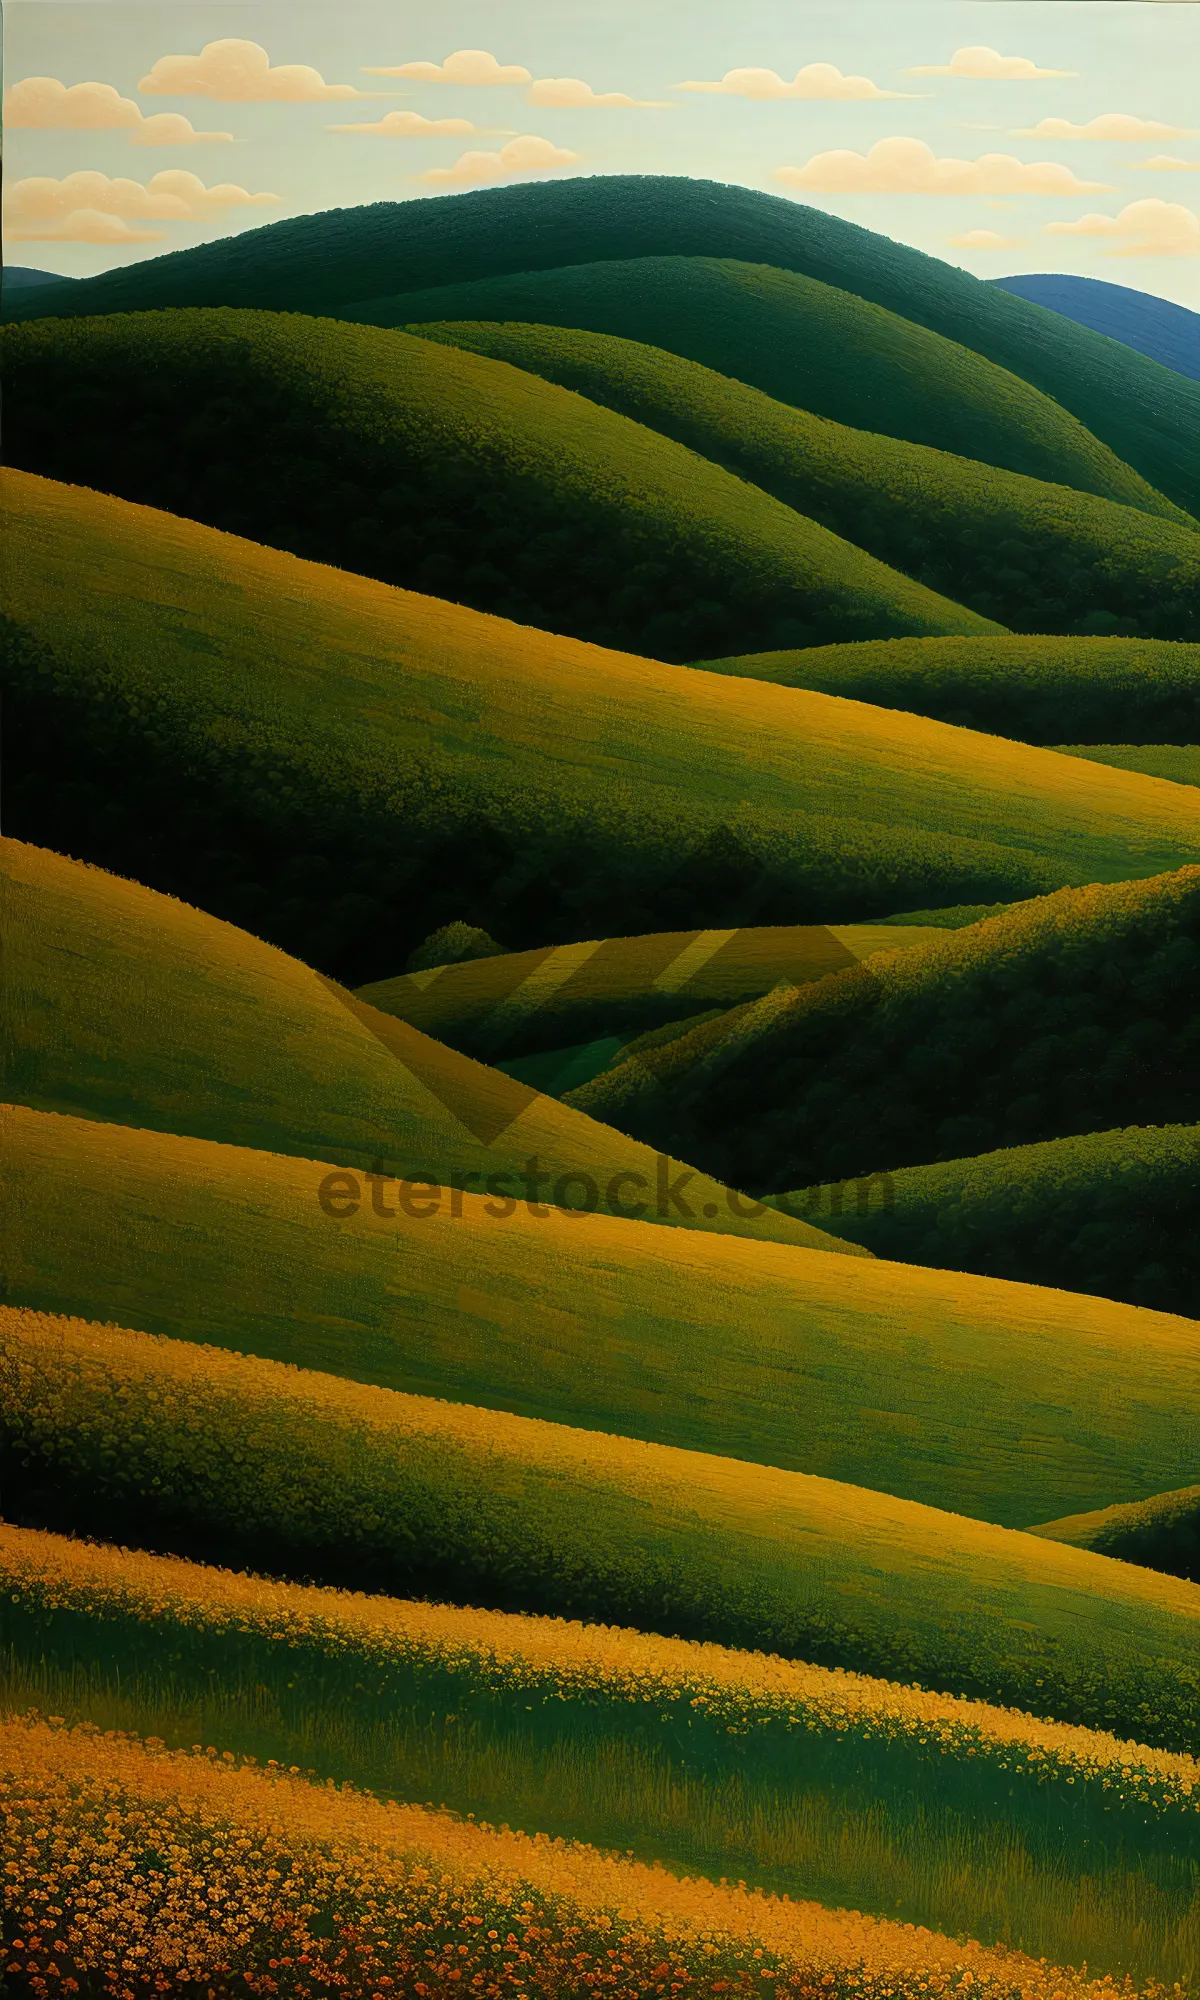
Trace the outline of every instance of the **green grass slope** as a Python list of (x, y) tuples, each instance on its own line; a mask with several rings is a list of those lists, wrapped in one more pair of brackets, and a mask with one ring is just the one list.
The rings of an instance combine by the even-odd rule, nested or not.
[(776, 1197), (782, 1210), (864, 1245), (887, 1259), (980, 1273), (1112, 1298), (1200, 1318), (1200, 1258), (1197, 1253), (1196, 1220), (1200, 1196), (1200, 1125), (1107, 1130), (862, 1178), (861, 1189), (853, 1182), (817, 1186)]
[[(530, 1201), (513, 1175), (498, 1199), (471, 1192), (433, 1198), (419, 1185), (334, 1181), (331, 1203), (328, 1164), (10, 1106), (3, 1114), (4, 1175), (9, 1191), (6, 1297), (15, 1304), (129, 1325), (395, 1388), (836, 1478), (1010, 1525), (1150, 1495), (1191, 1477), (1200, 1389), (1200, 1325), (1104, 1300), (694, 1230), (649, 1230), (638, 1220), (557, 1212), (543, 1187)], [(650, 1193), (631, 1179), (624, 1193), (631, 1210)]]
[(899, 940), (885, 924), (838, 926), (756, 926), (605, 939), (458, 963), (365, 985), (358, 990), (359, 999), (480, 1060), (514, 1057), (614, 1035), (633, 1037), (714, 1007), (723, 1009), (766, 992), (778, 984), (800, 985), (905, 943), (922, 944), (928, 934), (919, 927)]
[(918, 949), (885, 956), (796, 990), (780, 989), (676, 1040), (665, 1050), (619, 1066), (570, 1095), (568, 1102), (651, 1143), (668, 1144), (717, 1173), (733, 1167), (750, 1188), (795, 1188), (1080, 1133), (1109, 1131), (1115, 1123), (1156, 1125), (1200, 1119), (1200, 867), (1142, 882), (1066, 890), (1025, 903)]
[(3, 475), (6, 607), (2, 625), (7, 737), (18, 777), (5, 800), (9, 833), (132, 876), (240, 924), (353, 985), (387, 977), (436, 926), (465, 916), (518, 949), (581, 938), (714, 925), (843, 923), (898, 907), (1016, 899), (1074, 881), (1147, 876), (1200, 856), (1200, 799), (1192, 790), (875, 708), (617, 654), (317, 565), (122, 501), (10, 471)]
[(1193, 526), (1161, 521), (1140, 510), (954, 455), (826, 421), (661, 349), (603, 334), (528, 324), (449, 321), (411, 328), (424, 336), (517, 365), (624, 414), (721, 465), (922, 583), (1018, 631), (1090, 633), (1111, 629), (1177, 639), (1200, 637), (1200, 551)]
[(311, 1588), (0, 1523), (6, 1646), (0, 1650), (0, 1700), (10, 1712), (53, 1714), (186, 1749), (197, 1742), (417, 1803), (657, 1861), (679, 1874), (741, 1879), (758, 1888), (1009, 1944), (1061, 1964), (1086, 1961), (1091, 1973), (1191, 1979), (1197, 1934), (1188, 1864), (1200, 1859), (1196, 1760), (1015, 1711), (832, 1669), (624, 1628)]
[(1200, 785), (1200, 744), (1192, 743), (1181, 744), (1163, 743), (1141, 745), (1088, 743), (1054, 745), (1060, 752), (1121, 769), (1134, 770), (1182, 784)]
[(1023, 378), (1062, 406), (1162, 493), (1192, 513), (1200, 509), (1200, 387), (1111, 340), (900, 243), (800, 202), (686, 176), (594, 176), (323, 213), (293, 219), (85, 280), (54, 310), (93, 313), (188, 305), (246, 305), (306, 312), (342, 312), (354, 301), (504, 274), (591, 262), (701, 256), (780, 267), (850, 292), (960, 344)]
[(1192, 1485), (1136, 1503), (1116, 1506), (1037, 1525), (1030, 1532), (1073, 1547), (1088, 1549), (1121, 1561), (1200, 1582), (1200, 1485)]
[[(1179, 782), (1189, 753), (1146, 750), (1149, 762), (1097, 755), (1102, 739), (1119, 731), (1123, 740), (1152, 745), (1188, 745), (1200, 729), (1200, 645), (1121, 637), (1004, 636), (981, 639), (928, 639), (857, 643), (694, 662), (704, 670), (814, 690), (924, 715), (958, 726), (1011, 737)], [(1065, 741), (1073, 731), (1082, 743)]]
[[(361, 309), (365, 323), (421, 330), (430, 323), (524, 322), (647, 344), (766, 394), (771, 400), (861, 431), (1097, 495), (1193, 525), (1192, 516), (1164, 498), (1057, 402), (985, 357), (848, 290), (785, 269), (704, 257), (668, 257), (585, 264), (405, 293)], [(912, 465), (893, 451), (890, 464)]]
[[(177, 1133), (478, 1191), (533, 1164), (559, 1207), (621, 1213), (634, 1196), (626, 1175), (640, 1176), (649, 1197), (644, 1219), (837, 1249), (837, 1240), (763, 1211), (699, 1176), (682, 1206), (659, 1199), (660, 1164), (650, 1151), (371, 1008), (267, 943), (144, 887), (8, 839), (0, 841), (0, 925), (5, 951), (4, 1095), (39, 1109)], [(680, 1170), (672, 1162), (661, 1169), (669, 1186)]]
[(1195, 1689), (1200, 1666), (1200, 1596), (1194, 1584), (831, 1480), (352, 1384), (255, 1358), (0, 1307), (0, 1411), (18, 1525), (51, 1526), (86, 1515), (93, 1534), (224, 1564), (507, 1610), (557, 1613), (771, 1652), (1038, 1709), (1040, 1714), (1184, 1751), (1199, 1743)]
[(405, 334), (288, 314), (197, 310), (39, 323), (2, 332), (0, 358), (7, 390), (7, 463), (165, 509), (299, 554), (594, 641), (669, 657), (726, 649), (740, 631), (775, 645), (837, 638), (994, 630), (989, 620), (948, 601), (681, 444), (523, 369)]

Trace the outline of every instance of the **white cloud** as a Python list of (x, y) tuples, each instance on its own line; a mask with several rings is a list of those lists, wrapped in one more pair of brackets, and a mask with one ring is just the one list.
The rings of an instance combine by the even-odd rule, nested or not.
[(868, 77), (844, 74), (833, 64), (814, 63), (801, 68), (789, 83), (771, 69), (747, 67), (732, 69), (719, 81), (687, 81), (673, 87), (682, 91), (722, 94), (761, 100), (791, 99), (862, 100), (895, 99), (909, 94), (879, 89)]
[(301, 63), (272, 67), (266, 50), (250, 40), (220, 39), (206, 44), (199, 56), (175, 55), (160, 57), (137, 87), (144, 94), (199, 96), (222, 102), (314, 102), (363, 96), (353, 85), (327, 84), (317, 70)]
[(145, 117), (135, 101), (121, 96), (111, 85), (90, 81), (67, 87), (57, 78), (37, 76), (21, 80), (4, 95), (4, 121), (10, 129), (97, 130), (126, 130), (133, 143), (144, 145), (170, 145), (233, 140), (228, 132), (196, 132), (188, 118), (178, 113), (160, 113)]
[(662, 101), (636, 100), (621, 92), (596, 93), (590, 85), (578, 78), (539, 78), (531, 84), (526, 101), (539, 107), (570, 108), (670, 108)]
[(338, 132), (363, 133), (398, 138), (412, 138), (446, 136), (466, 136), (478, 130), (469, 120), (461, 118), (429, 119), (413, 111), (393, 110), (376, 122), (332, 125), (327, 129)]
[(946, 238), (947, 243), (953, 247), (977, 251), (996, 251), (1018, 247), (1021, 239), (1005, 236), (995, 230), (984, 228), (974, 228)]
[(93, 171), (76, 172), (60, 180), (37, 176), (16, 181), (5, 194), (5, 227), (11, 241), (63, 240), (101, 242), (160, 240), (162, 232), (147, 234), (130, 231), (125, 225), (150, 221), (194, 221), (232, 208), (275, 204), (281, 198), (271, 193), (252, 194), (235, 184), (220, 184), (209, 189), (192, 173), (176, 168), (158, 173), (146, 184)]
[(418, 176), (423, 182), (451, 186), (470, 186), (521, 173), (552, 171), (577, 163), (581, 156), (570, 149), (555, 146), (551, 141), (534, 135), (520, 135), (507, 143), (499, 152), (468, 151), (450, 168), (433, 168)]
[(1158, 121), (1143, 119), (1132, 115), (1113, 112), (1096, 116), (1084, 124), (1077, 124), (1060, 117), (1044, 117), (1036, 127), (1014, 131), (1013, 135), (1029, 138), (1061, 140), (1091, 140), (1111, 142), (1134, 142), (1188, 136), (1182, 129)]
[(401, 77), (471, 86), (491, 86), (509, 84), (529, 84), (532, 80), (531, 73), (521, 65), (501, 65), (494, 56), (484, 50), (462, 49), (449, 54), (441, 65), (425, 61), (416, 61), (396, 66), (369, 66), (364, 69), (365, 74)]
[(812, 156), (802, 168), (786, 166), (776, 169), (775, 177), (787, 185), (831, 193), (913, 193), (946, 195), (1027, 193), (1058, 195), (1100, 190), (1105, 184), (1079, 181), (1068, 166), (1050, 161), (1027, 163), (1007, 154), (986, 154), (974, 161), (937, 157), (925, 142), (905, 136), (879, 140), (866, 155), (851, 151), (829, 151)]
[(1144, 161), (1133, 163), (1134, 170), (1145, 171), (1169, 171), (1200, 172), (1200, 161), (1187, 160), (1167, 155), (1156, 155)]
[(1200, 217), (1183, 205), (1150, 198), (1127, 204), (1116, 217), (1090, 212), (1074, 222), (1053, 222), (1044, 226), (1044, 232), (1055, 235), (1118, 239), (1118, 245), (1103, 254), (1120, 257), (1153, 256), (1200, 256)]
[(920, 76), (942, 76), (984, 80), (1024, 81), (1053, 79), (1074, 76), (1078, 72), (1040, 67), (1029, 58), (1004, 55), (984, 44), (957, 49), (948, 64), (915, 66), (906, 70), (904, 74)]

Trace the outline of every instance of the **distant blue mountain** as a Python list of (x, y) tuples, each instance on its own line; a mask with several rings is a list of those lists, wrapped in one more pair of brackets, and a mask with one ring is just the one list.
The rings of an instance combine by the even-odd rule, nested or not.
[(29, 289), (36, 286), (76, 282), (59, 274), (28, 267), (6, 264), (3, 269), (1, 282), (5, 288), (20, 289)]
[(1032, 274), (992, 280), (995, 285), (1116, 340), (1191, 379), (1200, 380), (1200, 313), (1135, 289), (1087, 277), (1049, 274)]

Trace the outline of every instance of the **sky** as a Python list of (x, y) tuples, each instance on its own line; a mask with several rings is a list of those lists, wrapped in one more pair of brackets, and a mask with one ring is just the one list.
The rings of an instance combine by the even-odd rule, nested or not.
[(1144, 0), (504, 0), (149, 0), (8, 0), (5, 15), (7, 261), (80, 276), (314, 210), (580, 174), (661, 173), (740, 183), (857, 221), (986, 277), (1041, 271), (1074, 272), (1146, 290), (1200, 310), (1200, 5)]

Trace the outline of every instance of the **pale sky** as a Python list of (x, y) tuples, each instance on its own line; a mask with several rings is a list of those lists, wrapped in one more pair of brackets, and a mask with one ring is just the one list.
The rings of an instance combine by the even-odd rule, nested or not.
[[(508, 0), (322, 0), (7, 0), (4, 81), (18, 92), (7, 123), (8, 261), (79, 276), (314, 210), (577, 174), (664, 173), (731, 181), (821, 207), (989, 277), (1031, 271), (1074, 271), (1200, 306), (1200, 6), (1136, 0)], [(493, 83), (368, 73), (417, 63), (438, 66), (458, 50), (482, 51), (519, 76)], [(195, 61), (212, 41), (258, 45), (273, 66), (306, 65), (320, 76), (264, 81), (246, 69), (246, 51)], [(346, 132), (331, 127), (383, 122), (392, 113), (457, 125), (449, 131)], [(579, 104), (579, 85), (635, 104)], [(326, 96), (327, 86), (346, 86), (365, 95)]]

